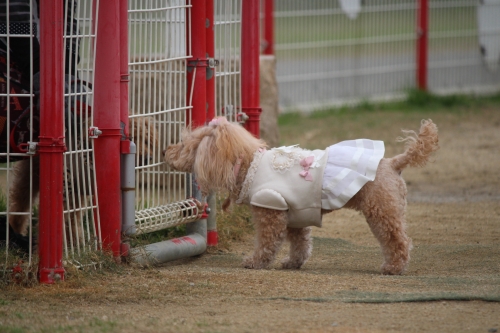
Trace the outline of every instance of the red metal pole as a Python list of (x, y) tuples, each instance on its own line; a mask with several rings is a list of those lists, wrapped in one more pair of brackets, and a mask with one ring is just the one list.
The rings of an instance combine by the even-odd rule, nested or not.
[(63, 240), (63, 153), (65, 149), (63, 116), (64, 112), (64, 71), (63, 32), (64, 24), (63, 1), (41, 1), (40, 6), (40, 132), (39, 141), (40, 165), (39, 237), (39, 266), (38, 275), (40, 282), (50, 284), (64, 279), (64, 268), (62, 262)]
[(241, 87), (242, 111), (249, 117), (245, 124), (245, 128), (255, 136), (260, 138), (260, 130), (259, 126), (261, 109), (260, 105), (259, 82), (260, 78), (259, 73), (259, 47), (260, 43), (259, 24), (259, 4), (260, 0), (242, 0), (242, 17), (241, 70)]
[(187, 62), (187, 103), (192, 105), (191, 124), (193, 128), (204, 125), (207, 121), (206, 88), (206, 77), (208, 62), (206, 51), (206, 0), (191, 0), (192, 5), (189, 16), (189, 9), (187, 15), (191, 38), (191, 56)]
[[(121, 0), (120, 3), (120, 81), (120, 123), (123, 130), (121, 134), (120, 151), (123, 157), (131, 153), (131, 145), (129, 129), (129, 120), (128, 91), (129, 76), (128, 65), (129, 56), (128, 51), (128, 0)], [(123, 257), (127, 257), (129, 253), (130, 244), (120, 239), (121, 244), (120, 249), (120, 255)], [(122, 196), (123, 204), (123, 209), (128, 206), (129, 203)], [(124, 163), (122, 160), (121, 168), (125, 167)], [(122, 218), (125, 218), (123, 210), (122, 211)], [(127, 191), (127, 189), (122, 188), (123, 191)]]
[(122, 142), (122, 147), (127, 151), (121, 153), (129, 153), (130, 145), (129, 135), (129, 125), (128, 86), (129, 81), (128, 62), (128, 0), (120, 0), (120, 28), (120, 89), (120, 120), (123, 126), (122, 141), (125, 141), (125, 148)]
[(265, 0), (264, 6), (264, 37), (266, 44), (262, 54), (269, 55), (274, 55), (275, 52), (274, 47), (274, 0)]
[(99, 15), (97, 32), (94, 92), (94, 123), (102, 133), (95, 141), (95, 152), (96, 175), (99, 209), (101, 224), (103, 248), (111, 252), (115, 258), (119, 258), (121, 241), (121, 197), (120, 174), (120, 99), (121, 95), (120, 50), (120, 1), (99, 1)]
[[(206, 0), (206, 54), (209, 59), (214, 59), (215, 57), (214, 19), (214, 0)], [(206, 93), (207, 115), (206, 120), (212, 120), (215, 116), (215, 78), (216, 70), (215, 63), (212, 63), (212, 66), (207, 67), (206, 84)], [(214, 216), (207, 220), (207, 246), (216, 246), (218, 243), (218, 234), (216, 226), (216, 220)], [(209, 214), (216, 214), (215, 209)], [(209, 205), (212, 198), (210, 196)]]
[(427, 90), (428, 60), (428, 13), (429, 11), (428, 0), (419, 0), (419, 6), (417, 12), (417, 79), (417, 85), (418, 89), (423, 90)]
[[(209, 59), (215, 59), (215, 49), (214, 26), (214, 0), (206, 0), (206, 54)], [(208, 122), (215, 117), (215, 71), (216, 73), (215, 63), (212, 63), (212, 66), (207, 67), (206, 84), (207, 117)]]

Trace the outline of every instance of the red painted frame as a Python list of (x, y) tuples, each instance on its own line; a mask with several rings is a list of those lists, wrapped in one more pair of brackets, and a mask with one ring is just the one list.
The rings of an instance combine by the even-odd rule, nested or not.
[(64, 25), (63, 2), (59, 1), (41, 1), (40, 6), (40, 132), (38, 148), (40, 156), (40, 184), (39, 217), (39, 259), (38, 278), (41, 283), (51, 284), (59, 280), (63, 280), (65, 271), (62, 262), (63, 248), (63, 153), (66, 149), (64, 138), (64, 101), (63, 97), (64, 87), (64, 72), (63, 29)]
[(428, 26), (429, 20), (429, 7), (428, 0), (418, 0), (417, 19), (417, 42), (416, 49), (417, 71), (416, 75), (417, 79), (417, 85), (418, 89), (426, 91), (428, 82), (428, 34), (429, 30)]
[(120, 256), (121, 240), (121, 196), (120, 173), (120, 144), (121, 139), (120, 118), (122, 90), (121, 72), (122, 68), (122, 61), (120, 45), (123, 36), (120, 31), (121, 1), (99, 1), (99, 17), (97, 31), (95, 68), (94, 91), (94, 124), (103, 133), (94, 142), (94, 152), (96, 168), (101, 169), (96, 174), (99, 212), (101, 221), (102, 243), (103, 249), (111, 252), (118, 262)]
[(274, 55), (275, 51), (274, 46), (275, 48), (274, 33), (274, 0), (264, 0), (264, 39), (266, 43), (265, 48), (264, 46), (263, 54), (268, 55)]
[(207, 113), (206, 98), (207, 94), (206, 87), (206, 70), (208, 65), (206, 37), (206, 0), (191, 0), (192, 7), (187, 12), (187, 25), (190, 30), (190, 34), (188, 32), (188, 39), (191, 35), (191, 40), (187, 43), (189, 52), (189, 42), (191, 43), (191, 56), (187, 61), (187, 103), (192, 105), (191, 116), (190, 120), (188, 116), (188, 124), (194, 128), (205, 125), (207, 120)]
[(260, 106), (260, 80), (259, 67), (260, 45), (259, 16), (260, 12), (259, 6), (260, 0), (242, 0), (242, 25), (241, 29), (242, 33), (241, 40), (241, 95), (242, 111), (249, 117), (244, 126), (250, 132), (256, 137), (260, 137), (260, 114), (263, 110)]

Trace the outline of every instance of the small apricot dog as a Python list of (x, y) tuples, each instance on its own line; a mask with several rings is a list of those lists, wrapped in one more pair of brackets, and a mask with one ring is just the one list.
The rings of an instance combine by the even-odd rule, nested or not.
[(224, 117), (214, 118), (208, 125), (190, 131), (186, 130), (180, 143), (166, 147), (165, 156), (166, 163), (178, 171), (193, 172), (204, 196), (211, 191), (225, 190), (229, 192), (229, 201), (238, 204), (250, 204), (256, 231), (255, 252), (244, 260), (244, 267), (257, 269), (266, 268), (272, 263), (282, 243), (286, 239), (291, 243), (288, 257), (281, 262), (284, 269), (299, 269), (308, 259), (312, 253), (311, 226), (321, 226), (322, 214), (344, 207), (357, 210), (363, 213), (370, 228), (380, 244), (384, 259), (381, 269), (383, 274), (402, 274), (408, 266), (412, 246), (411, 239), (407, 236), (405, 216), (407, 189), (401, 173), (406, 166), (423, 167), (428, 161), (431, 154), (439, 148), (437, 126), (430, 120), (423, 120), (418, 134), (412, 131), (404, 131), (406, 147), (404, 152), (391, 158), (383, 158), (385, 149), (383, 142), (364, 139), (344, 141), (329, 147), (325, 150), (305, 150), (296, 146), (282, 147), (266, 150), (266, 143), (254, 137), (240, 125), (228, 122)]

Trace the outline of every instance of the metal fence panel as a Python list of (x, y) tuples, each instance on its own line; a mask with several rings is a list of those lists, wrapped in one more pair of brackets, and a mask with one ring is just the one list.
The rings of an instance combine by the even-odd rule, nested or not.
[[(38, 11), (27, 4), (15, 4), (5, 0), (0, 6), (0, 63), (3, 68), (0, 71), (0, 148), (0, 163), (1, 181), (0, 246), (7, 258), (11, 251), (19, 249), (28, 255), (27, 265), (32, 264), (33, 245), (31, 241), (34, 237), (33, 232), (33, 199), (36, 194), (32, 185), (34, 180), (33, 173), (34, 167), (32, 155), (15, 148), (17, 142), (33, 142), (37, 139), (33, 129), (33, 116), (39, 114), (35, 104), (36, 99), (35, 92), (40, 87), (35, 87), (34, 79), (39, 71), (39, 66), (34, 56), (39, 54), (38, 32), (39, 28), (37, 23)], [(21, 136), (14, 138), (15, 142), (11, 142), (11, 134), (15, 132), (15, 124), (18, 119), (23, 121), (25, 125)], [(9, 194), (9, 184), (16, 186), (14, 196)], [(14, 229), (18, 232), (26, 230), (26, 237), (14, 233)], [(9, 228), (9, 224), (16, 226), (26, 226), (19, 228)]]
[[(308, 110), (368, 99), (381, 99), (402, 96), (406, 90), (415, 87), (416, 55), (415, 45), (418, 32), (415, 28), (418, 5), (418, 0), (374, 0), (370, 1), (352, 0), (331, 1), (327, 0), (300, 1), (296, 0), (275, 0), (275, 30), (277, 65), (277, 79), (279, 84), (280, 106), (284, 110)], [(499, 90), (500, 76), (484, 65), (478, 40), (486, 34), (490, 36), (500, 36), (498, 29), (491, 29), (480, 34), (477, 9), (480, 4), (475, 0), (430, 0), (429, 51), (429, 86), (432, 91), (459, 91), (466, 87), (480, 90), (489, 87)], [(493, 0), (489, 3), (490, 9), (499, 5)]]
[(214, 0), (215, 14), (215, 56), (219, 63), (216, 67), (216, 115), (220, 116), (224, 115), (231, 121), (237, 121), (237, 114), (241, 105), (240, 82), (241, 69), (240, 56), (241, 16), (241, 0), (231, 0), (227, 1), (219, 0)]
[[(429, 90), (439, 92), (471, 92), (484, 90), (489, 91), (498, 91), (500, 87), (500, 73), (498, 69), (498, 58), (496, 69), (486, 63), (481, 51), (481, 39), (485, 36), (496, 39), (500, 38), (500, 28), (481, 31), (478, 11), (481, 5), (487, 11), (500, 13), (500, 2), (492, 2), (485, 5), (473, 0), (461, 0), (453, 1), (435, 0), (429, 2), (429, 79)], [(500, 23), (500, 16), (496, 20)], [(500, 48), (500, 40), (497, 44)]]
[(64, 253), (66, 258), (70, 260), (87, 251), (97, 250), (101, 244), (100, 224), (98, 209), (98, 201), (95, 180), (95, 167), (93, 155), (93, 140), (88, 134), (93, 122), (92, 103), (93, 95), (92, 84), (94, 76), (95, 50), (94, 44), (97, 19), (97, 13), (93, 13), (93, 1), (87, 1), (65, 0), (65, 8), (74, 10), (65, 10), (65, 16), (66, 28), (64, 33), (65, 65), (65, 123), (66, 151), (64, 155), (64, 221)]
[[(36, 200), (39, 193), (39, 177), (44, 177), (39, 172), (39, 158), (36, 154), (36, 145), (26, 145), (38, 142), (40, 112), (38, 107), (40, 86), (39, 82), (39, 40), (38, 7), (25, 3), (26, 9), (24, 18), (19, 10), (24, 4), (10, 1), (1, 6), (3, 14), (9, 11), (10, 15), (1, 15), (0, 34), (2, 52), (6, 57), (4, 64), (11, 69), (4, 81), (0, 80), (7, 90), (0, 95), (4, 102), (5, 120), (2, 115), (2, 149), (0, 157), (4, 163), (1, 168), (6, 181), (2, 185), (7, 207), (2, 209), (2, 220), (7, 216), (11, 225), (27, 224), (27, 237), (22, 237), (13, 233), (6, 224), (1, 226), (5, 231), (6, 249), (19, 247), (27, 253), (27, 266), (31, 265), (35, 246), (33, 242), (38, 232), (36, 223), (37, 217)], [(66, 0), (63, 4), (64, 13), (65, 91), (60, 92), (64, 94), (65, 144), (67, 149), (64, 155), (64, 201), (63, 205), (64, 255), (69, 261), (84, 250), (97, 249), (100, 242), (99, 225), (95, 192), (92, 143), (87, 134), (92, 122), (92, 90), (94, 55), (93, 43), (95, 30), (91, 0), (85, 1)], [(22, 74), (22, 91), (16, 92), (16, 82), (19, 78), (10, 77), (15, 73)], [(24, 152), (16, 147), (28, 147), (28, 151)], [(23, 113), (18, 115), (18, 107), (22, 108)], [(9, 238), (16, 244), (9, 244)], [(4, 191), (10, 185), (9, 192)]]
[(138, 233), (150, 232), (196, 220), (193, 200), (189, 200), (191, 179), (188, 174), (168, 169), (163, 160), (162, 150), (170, 144), (177, 143), (190, 115), (190, 104), (186, 97), (186, 60), (189, 56), (189, 40), (186, 19), (190, 3), (184, 0), (147, 1), (129, 0), (129, 63), (130, 81), (129, 85), (130, 129), (132, 140), (137, 144), (136, 165), (136, 221)]

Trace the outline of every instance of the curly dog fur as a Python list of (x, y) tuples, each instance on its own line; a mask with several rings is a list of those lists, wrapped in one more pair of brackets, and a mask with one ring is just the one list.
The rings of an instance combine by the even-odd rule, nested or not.
[[(418, 134), (412, 131), (405, 131), (405, 137), (399, 140), (406, 142), (405, 152), (390, 158), (384, 158), (380, 161), (374, 181), (368, 181), (343, 207), (362, 212), (372, 232), (380, 244), (384, 260), (381, 269), (383, 274), (402, 274), (408, 266), (412, 243), (406, 232), (406, 220), (405, 216), (407, 189), (400, 172), (406, 167), (423, 167), (428, 161), (431, 154), (439, 148), (437, 126), (430, 120), (423, 120)], [(165, 154), (165, 162), (178, 171), (194, 172), (204, 195), (211, 191), (224, 190), (228, 191), (230, 200), (235, 201), (238, 197), (255, 151), (266, 146), (265, 142), (254, 137), (239, 125), (227, 122), (224, 118), (220, 118), (217, 125), (210, 124), (184, 133), (180, 143), (167, 147)], [(289, 256), (281, 262), (284, 269), (298, 269), (308, 260), (312, 251), (311, 228), (288, 228), (287, 211), (264, 208), (250, 205), (256, 232), (256, 243), (254, 253), (244, 260), (244, 267), (258, 269), (268, 267), (273, 261), (281, 245), (285, 239), (291, 242)], [(240, 172), (234, 172), (235, 165), (241, 161)]]

